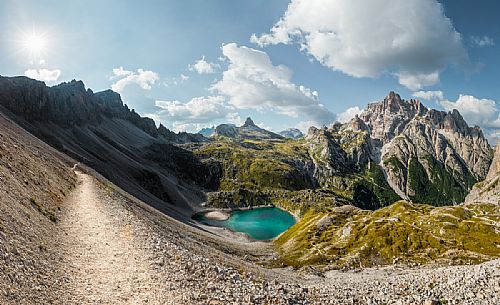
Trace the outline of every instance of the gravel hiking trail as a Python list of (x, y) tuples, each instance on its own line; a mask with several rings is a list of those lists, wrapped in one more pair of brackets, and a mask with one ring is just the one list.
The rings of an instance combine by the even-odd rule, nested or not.
[(100, 188), (89, 175), (76, 171), (80, 183), (68, 199), (67, 205), (62, 212), (60, 225), (61, 243), (64, 260), (63, 265), (66, 269), (62, 277), (63, 287), (62, 296), (67, 303), (72, 304), (167, 304), (172, 301), (155, 272), (148, 262), (148, 253), (144, 253), (137, 241), (141, 238), (130, 224), (130, 216), (125, 209), (114, 204), (111, 198), (105, 194), (106, 189)]

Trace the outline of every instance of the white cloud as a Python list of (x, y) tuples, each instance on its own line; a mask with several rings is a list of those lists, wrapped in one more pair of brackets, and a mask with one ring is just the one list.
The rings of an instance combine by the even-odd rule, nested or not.
[(123, 66), (118, 68), (114, 68), (112, 69), (113, 73), (113, 76), (110, 77), (110, 80), (115, 79), (118, 77), (122, 77), (128, 76), (133, 74), (133, 72), (132, 71), (124, 70)]
[(325, 125), (326, 124), (322, 124), (315, 121), (300, 121), (295, 127), (302, 131), (305, 134), (307, 134), (309, 128), (312, 126), (319, 128)]
[(216, 72), (216, 71), (220, 66), (211, 62), (206, 61), (204, 55), (202, 58), (196, 61), (194, 65), (189, 65), (189, 70), (194, 71), (195, 71), (199, 74), (212, 74)]
[(443, 100), (444, 98), (443, 92), (441, 91), (418, 91), (413, 93), (413, 97), (414, 97), (426, 100), (433, 100), (431, 99), (439, 100)]
[(486, 36), (481, 36), (483, 37), (477, 36), (471, 36), (471, 40), (474, 45), (478, 47), (482, 47), (493, 46), (495, 45), (495, 42), (493, 38)]
[(240, 109), (254, 109), (260, 111), (271, 111), (293, 117), (303, 116), (321, 123), (331, 123), (334, 119), (334, 115), (322, 105), (319, 101), (317, 92), (303, 86), (297, 85), (291, 82), (292, 72), (284, 65), (274, 66), (267, 53), (243, 46), (241, 47), (234, 43), (223, 45), (222, 51), (229, 63), (227, 70), (223, 72), (223, 78), (212, 85), (211, 90), (228, 97), (228, 103)]
[(57, 81), (59, 78), (61, 74), (61, 70), (57, 69), (52, 70), (46, 69), (29, 69), (24, 72), (24, 76), (46, 82), (50, 82)]
[(161, 109), (155, 116), (159, 121), (164, 120), (172, 123), (174, 131), (196, 131), (204, 127), (211, 126), (213, 125), (213, 121), (224, 119), (231, 121), (238, 115), (234, 113), (234, 107), (227, 104), (225, 98), (222, 96), (205, 96), (200, 97), (196, 97), (185, 103), (178, 101), (166, 101), (156, 100), (155, 105)]
[(240, 116), (237, 112), (230, 112), (232, 113), (228, 113), (227, 117), (226, 115), (227, 122), (234, 124), (237, 126), (241, 126), (244, 124), (245, 120), (245, 119)]
[(498, 107), (498, 103), (490, 99), (480, 99), (470, 95), (460, 95), (456, 102), (445, 100), (438, 101), (445, 110), (450, 111), (454, 109), (458, 110), (470, 126), (471, 125), (476, 125), (487, 128), (500, 128), (500, 110)]
[(177, 77), (165, 78), (162, 81), (162, 85), (166, 87), (175, 86), (177, 86), (183, 84), (188, 80), (191, 78), (187, 75), (181, 74)]
[(126, 86), (133, 84), (140, 86), (143, 90), (151, 90), (152, 86), (160, 79), (159, 74), (155, 72), (147, 70), (139, 69), (135, 72), (123, 69), (122, 67), (112, 69), (114, 75), (110, 77), (110, 80), (119, 79), (111, 85), (112, 90), (118, 92), (122, 92)]
[(361, 114), (363, 110), (364, 109), (361, 109), (357, 106), (353, 107), (351, 107), (345, 110), (344, 112), (337, 114), (337, 121), (339, 121), (341, 123), (345, 123), (349, 121), (357, 115)]
[(426, 86), (431, 86), (439, 82), (439, 71), (435, 71), (428, 73), (418, 73), (404, 72), (396, 73), (399, 79), (399, 83), (403, 85), (411, 90), (417, 90), (421, 89)]
[(373, 0), (369, 1), (357, 0), (292, 0), (282, 18), (271, 28), (270, 33), (259, 36), (252, 35), (251, 41), (262, 46), (273, 44), (298, 44), (302, 50), (313, 57), (327, 67), (355, 77), (377, 77), (385, 72), (398, 76), (400, 83), (414, 90), (437, 83), (439, 79), (439, 73), (449, 64), (468, 65), (468, 55), (463, 46), (461, 36), (454, 28), (450, 19), (445, 16), (441, 4), (434, 0)]

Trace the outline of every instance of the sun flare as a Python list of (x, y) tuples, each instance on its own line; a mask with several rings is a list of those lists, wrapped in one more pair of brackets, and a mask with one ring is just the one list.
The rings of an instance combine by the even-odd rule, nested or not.
[(36, 35), (34, 34), (27, 37), (26, 38), (24, 42), (24, 45), (27, 50), (38, 53), (43, 51), (46, 47), (46, 40), (40, 35)]
[(28, 54), (30, 57), (35, 58), (40, 57), (46, 53), (49, 45), (48, 40), (47, 34), (34, 31), (31, 32), (23, 34), (20, 42), (22, 51)]

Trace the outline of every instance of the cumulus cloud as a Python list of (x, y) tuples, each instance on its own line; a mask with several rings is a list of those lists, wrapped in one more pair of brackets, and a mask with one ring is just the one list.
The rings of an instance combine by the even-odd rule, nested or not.
[(468, 95), (460, 95), (456, 102), (452, 102), (444, 99), (438, 102), (448, 111), (456, 109), (460, 112), (469, 125), (477, 125), (481, 127), (490, 144), (495, 145), (499, 139), (500, 133), (500, 112), (499, 103), (490, 99), (481, 99)]
[(327, 125), (323, 124), (322, 124), (316, 121), (312, 121), (310, 120), (308, 121), (300, 121), (295, 127), (300, 130), (305, 134), (307, 134), (309, 128), (313, 126), (317, 128), (320, 128)]
[(212, 74), (216, 72), (216, 71), (220, 66), (217, 64), (210, 62), (205, 61), (205, 56), (202, 57), (202, 58), (196, 61), (194, 65), (189, 65), (189, 70), (194, 71), (195, 71), (199, 74)]
[(337, 121), (339, 121), (341, 123), (345, 123), (349, 121), (357, 115), (362, 114), (360, 113), (364, 110), (362, 109), (361, 109), (357, 106), (353, 107), (351, 107), (345, 110), (344, 112), (337, 114)]
[(471, 36), (471, 41), (475, 46), (480, 47), (494, 46), (495, 44), (495, 42), (493, 38), (486, 36), (481, 36), (483, 37), (477, 36)]
[(426, 86), (431, 86), (439, 82), (439, 71), (434, 71), (429, 73), (422, 73), (402, 72), (394, 74), (399, 78), (399, 83), (403, 85), (411, 90), (418, 90)]
[(180, 74), (179, 77), (175, 77), (163, 79), (162, 84), (163, 86), (168, 87), (173, 86), (177, 86), (183, 84), (188, 80), (190, 79), (190, 77), (186, 75), (182, 74)]
[(258, 36), (253, 34), (250, 41), (261, 46), (283, 43), (300, 45), (300, 49), (313, 57), (327, 67), (355, 77), (377, 77), (383, 73), (389, 73), (396, 76), (401, 84), (413, 90), (432, 85), (439, 81), (439, 73), (449, 64), (467, 65), (468, 56), (462, 42), (461, 36), (454, 28), (449, 18), (444, 15), (442, 5), (435, 0), (375, 0), (371, 1), (355, 0), (292, 0), (282, 18), (271, 28), (270, 33)]
[(223, 78), (212, 85), (211, 90), (228, 97), (228, 104), (240, 109), (254, 109), (258, 111), (271, 111), (293, 117), (303, 115), (310, 119), (322, 123), (320, 124), (331, 123), (334, 119), (334, 115), (322, 105), (319, 101), (317, 92), (305, 87), (291, 82), (292, 72), (285, 66), (281, 65), (277, 66), (273, 65), (268, 55), (264, 52), (232, 43), (223, 46), (222, 51), (229, 64), (227, 70), (223, 72)]
[(133, 84), (140, 86), (143, 90), (151, 90), (152, 87), (160, 78), (158, 73), (148, 70), (138, 69), (136, 72), (132, 71), (126, 70), (122, 67), (113, 69), (113, 76), (109, 77), (112, 80), (116, 79), (117, 81), (111, 85), (111, 89), (117, 92), (122, 92), (126, 86)]
[(225, 98), (222, 96), (203, 96), (201, 97), (196, 97), (185, 103), (176, 100), (172, 101), (164, 101), (158, 100), (154, 103), (160, 110), (155, 116), (159, 121), (163, 120), (171, 122), (175, 131), (196, 131), (204, 127), (211, 126), (214, 120), (226, 119), (231, 122), (236, 116), (234, 107), (227, 104)]
[(418, 91), (413, 93), (413, 97), (414, 97), (426, 100), (443, 100), (444, 98), (443, 92), (441, 91)]
[(31, 78), (46, 82), (50, 82), (57, 81), (59, 78), (61, 74), (61, 70), (57, 69), (52, 70), (41, 68), (43, 69), (29, 69), (24, 72), (24, 75), (30, 78)]
[(453, 102), (446, 100), (439, 101), (439, 103), (445, 110), (449, 111), (456, 109), (459, 111), (467, 122), (472, 125), (476, 125), (489, 128), (500, 128), (500, 124), (498, 103), (490, 99), (480, 99), (470, 95), (460, 95), (457, 101)]

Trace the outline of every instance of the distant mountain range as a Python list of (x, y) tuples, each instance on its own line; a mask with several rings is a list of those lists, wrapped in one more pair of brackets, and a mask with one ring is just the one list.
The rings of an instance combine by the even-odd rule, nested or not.
[[(266, 129), (261, 129), (260, 135), (255, 133), (249, 132), (248, 128), (242, 128), (240, 133), (235, 125), (229, 124), (223, 124), (216, 127), (204, 128), (197, 132), (197, 133), (202, 135), (208, 138), (216, 134), (216, 129), (220, 135), (231, 137), (235, 137), (264, 138), (272, 139), (273, 138), (280, 138), (273, 134), (269, 133)], [(276, 134), (285, 138), (298, 139), (303, 137), (304, 135), (299, 129), (295, 128), (289, 128), (282, 131)], [(250, 117), (248, 117), (245, 123), (242, 127), (248, 127), (250, 126), (258, 128)], [(247, 130), (248, 132), (243, 131)]]
[[(298, 129), (289, 129), (278, 134), (259, 127), (249, 117), (241, 127), (230, 124), (224, 124), (202, 131), (207, 137), (202, 134), (175, 133), (162, 126), (156, 127), (153, 119), (141, 117), (122, 102), (119, 94), (110, 90), (94, 93), (79, 80), (50, 87), (41, 82), (22, 77), (0, 77), (0, 105), (28, 130), (64, 152), (100, 170), (102, 174), (126, 188), (129, 183), (133, 193), (144, 195), (143, 189), (162, 201), (171, 202), (177, 207), (188, 206), (182, 194), (189, 184), (198, 191), (189, 194), (199, 194), (195, 202), (204, 201), (201, 189), (205, 188), (217, 190), (226, 177), (228, 161), (200, 158), (198, 149), (225, 139), (240, 141), (273, 141), (282, 146), (266, 146), (269, 156), (270, 163), (259, 169), (272, 171), (272, 175), (282, 175), (283, 183), (293, 185), (292, 189), (327, 188), (340, 192), (347, 192), (349, 198), (362, 207), (377, 208), (400, 198), (418, 202), (439, 205), (462, 202), (474, 184), (486, 177), (492, 158), (491, 148), (478, 127), (469, 127), (458, 111), (446, 112), (428, 109), (416, 100), (405, 101), (392, 91), (383, 101), (369, 104), (363, 112), (344, 125), (337, 123), (328, 128), (310, 128), (305, 138)], [(277, 164), (295, 171), (279, 170), (271, 166), (279, 154), (284, 156)], [(295, 140), (296, 152), (286, 150), (284, 144)], [(188, 181), (179, 190), (178, 178)], [(233, 166), (233, 170), (245, 172), (249, 169)], [(371, 171), (378, 182), (366, 176)], [(253, 184), (259, 179), (253, 181), (240, 181), (245, 184)], [(361, 184), (356, 177), (364, 176)], [(247, 143), (244, 149), (254, 147)], [(261, 172), (267, 178), (271, 173)], [(270, 187), (283, 187), (271, 183)]]
[[(492, 158), (491, 148), (479, 127), (469, 127), (458, 111), (446, 112), (428, 109), (417, 100), (403, 100), (398, 94), (391, 92), (383, 101), (369, 104), (363, 112), (345, 124), (335, 123), (329, 128), (319, 128), (311, 127), (305, 137), (301, 138), (299, 131), (289, 130), (284, 133), (286, 137), (268, 131), (258, 127), (249, 118), (242, 127), (226, 124), (220, 125), (215, 129), (212, 142), (219, 137), (234, 139), (240, 141), (246, 139), (283, 142), (287, 138), (298, 138), (297, 150), (305, 149), (307, 153), (298, 155), (275, 145), (249, 146), (245, 144), (244, 149), (254, 148), (248, 153), (248, 157), (273, 160), (267, 166), (269, 171), (283, 176), (273, 178), (273, 181), (281, 181), (285, 176), (296, 177), (302, 182), (281, 182), (290, 185), (301, 185), (306, 188), (329, 188), (346, 195), (359, 206), (366, 208), (377, 208), (391, 203), (399, 199), (436, 205), (452, 204), (462, 202), (474, 184), (486, 177)], [(225, 159), (218, 162), (232, 167), (231, 171), (251, 172), (252, 167), (241, 167), (246, 162), (239, 157), (234, 164)], [(257, 177), (239, 178), (231, 176), (227, 178), (233, 186), (253, 184)], [(271, 183), (259, 187), (273, 187)], [(277, 162), (277, 168), (272, 167), (273, 162)], [(234, 152), (242, 148), (233, 147)], [(280, 167), (289, 169), (279, 171)]]
[(207, 127), (209, 128), (204, 128), (197, 132), (199, 134), (203, 135), (203, 136), (208, 138), (212, 136), (213, 135), (215, 131), (215, 127)]
[[(275, 241), (282, 263), (299, 267), (312, 264), (354, 266), (391, 263), (395, 257), (418, 262), (430, 261), (437, 257), (468, 261), (472, 259), (480, 261), (498, 256), (498, 235), (491, 224), (498, 219), (498, 205), (500, 201), (500, 145), (495, 156), (479, 127), (469, 127), (458, 111), (445, 112), (429, 109), (416, 100), (405, 100), (392, 91), (381, 101), (369, 104), (362, 113), (344, 124), (336, 123), (324, 128), (310, 127), (306, 135), (293, 128), (277, 133), (258, 127), (249, 117), (241, 127), (226, 123), (197, 134), (172, 132), (162, 125), (157, 127), (152, 119), (142, 117), (122, 103), (120, 95), (110, 90), (94, 93), (79, 80), (50, 87), (41, 82), (24, 77), (0, 77), (0, 112), (46, 143), (93, 169), (121, 188), (159, 210), (186, 222), (192, 222), (191, 215), (203, 208), (229, 208), (272, 204), (296, 214), (299, 222)], [(23, 170), (20, 162), (15, 168)]]
[(299, 139), (305, 136), (304, 135), (299, 129), (295, 128), (288, 128), (278, 133), (285, 138), (295, 139)]
[(232, 124), (222, 124), (216, 127), (213, 136), (216, 137), (224, 137), (240, 139), (262, 139), (266, 140), (277, 139), (282, 139), (283, 137), (278, 134), (272, 132), (259, 127), (255, 125), (251, 118), (247, 118), (245, 122), (241, 127), (237, 127)]

